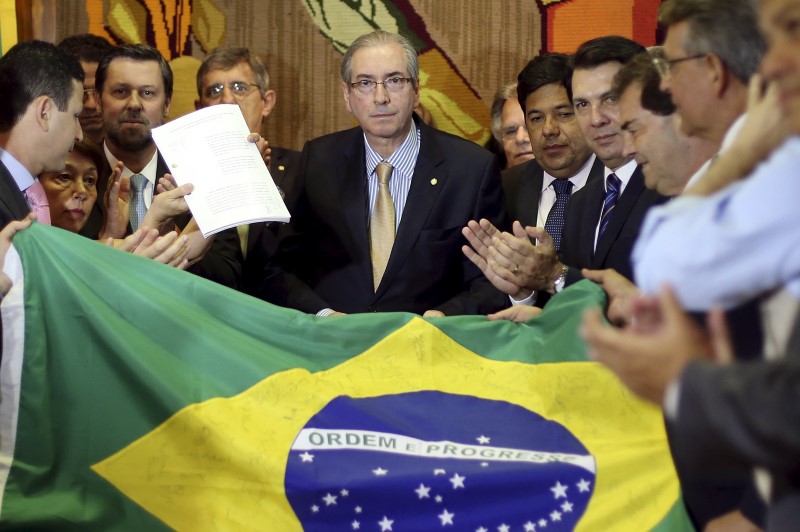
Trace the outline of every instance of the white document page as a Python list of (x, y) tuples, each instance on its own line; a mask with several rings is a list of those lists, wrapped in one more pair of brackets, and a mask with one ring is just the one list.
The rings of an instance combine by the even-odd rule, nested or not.
[(203, 235), (207, 236), (228, 228), (249, 223), (272, 221), (289, 222), (290, 215), (272, 178), (255, 144), (247, 141), (248, 127), (238, 106), (234, 104), (219, 104), (202, 109), (176, 119), (152, 130), (152, 136), (178, 185), (193, 183), (193, 192), (185, 198)]

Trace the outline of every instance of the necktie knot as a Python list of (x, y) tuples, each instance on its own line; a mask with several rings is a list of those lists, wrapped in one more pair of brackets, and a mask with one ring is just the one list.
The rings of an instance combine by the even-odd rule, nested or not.
[(552, 182), (552, 184), (557, 196), (564, 194), (570, 195), (573, 184), (569, 179), (557, 179)]
[(49, 204), (43, 185), (37, 180), (24, 191), (24, 195), (31, 209), (36, 215), (38, 221), (43, 224), (50, 225), (51, 221), (49, 209)]
[(376, 172), (378, 180), (381, 185), (388, 185), (393, 170), (393, 166), (387, 162), (380, 162), (376, 168)]
[(619, 194), (621, 186), (621, 182), (619, 178), (612, 172), (607, 178), (607, 191), (612, 191), (616, 194)]

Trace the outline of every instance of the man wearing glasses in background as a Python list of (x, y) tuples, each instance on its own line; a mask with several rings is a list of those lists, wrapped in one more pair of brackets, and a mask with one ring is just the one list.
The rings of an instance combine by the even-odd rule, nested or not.
[(379, 31), (358, 37), (345, 53), (341, 65), (342, 89), (346, 106), (360, 126), (312, 140), (304, 148), (296, 185), (287, 198), (292, 221), (282, 229), (277, 259), (281, 268), (266, 268), (262, 297), (306, 312), (323, 316), (339, 313), (406, 311), (429, 316), (488, 313), (504, 306), (504, 298), (460, 252), (463, 241), (460, 230), (469, 220), (485, 217), (505, 228), (506, 219), (498, 165), (493, 155), (469, 141), (427, 127), (412, 111), (419, 101), (419, 65), (416, 51), (407, 39), (396, 34)]
[[(201, 64), (196, 76), (199, 99), (195, 103), (197, 109), (219, 104), (238, 104), (250, 131), (261, 133), (263, 122), (273, 109), (277, 99), (276, 91), (270, 88), (268, 71), (262, 61), (247, 48), (223, 47), (213, 50)], [(273, 223), (257, 223), (237, 227), (242, 256), (238, 260), (242, 261), (242, 274), (240, 290), (254, 295), (262, 277), (264, 264), (272, 260), (277, 246), (277, 230), (281, 224)], [(292, 189), (299, 164), (300, 152), (271, 146), (264, 157), (272, 177), (284, 196)]]

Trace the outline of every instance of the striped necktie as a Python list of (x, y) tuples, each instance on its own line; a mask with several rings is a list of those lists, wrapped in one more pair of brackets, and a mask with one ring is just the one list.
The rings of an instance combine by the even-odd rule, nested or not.
[(382, 162), (377, 165), (376, 170), (379, 186), (370, 223), (370, 245), (373, 273), (374, 290), (377, 290), (387, 266), (395, 238), (395, 212), (389, 187), (389, 182), (393, 168), (391, 164)]
[(621, 185), (621, 181), (616, 175), (612, 173), (607, 178), (605, 195), (600, 220), (600, 224), (598, 236), (598, 241), (602, 236), (612, 216), (620, 193)]

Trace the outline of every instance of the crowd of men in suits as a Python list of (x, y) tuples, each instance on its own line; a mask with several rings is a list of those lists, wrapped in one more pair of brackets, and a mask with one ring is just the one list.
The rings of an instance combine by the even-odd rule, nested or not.
[[(42, 191), (48, 171), (60, 177), (73, 144), (93, 142), (103, 153), (95, 186), (77, 178), (72, 199), (89, 207), (67, 209), (85, 236), (173, 265), (279, 305), (322, 316), (402, 310), (430, 317), (475, 314), (521, 322), (535, 318), (547, 300), (582, 278), (599, 283), (608, 294), (607, 327), (598, 313), (587, 312), (582, 331), (593, 357), (611, 367), (638, 395), (662, 405), (689, 511), (698, 526), (710, 530), (790, 529), (800, 516), (800, 395), (798, 303), (800, 296), (800, 232), (793, 226), (800, 159), (800, 0), (664, 0), (659, 13), (667, 35), (663, 46), (649, 51), (630, 39), (608, 35), (585, 42), (574, 54), (545, 53), (533, 58), (520, 72), (515, 87), (497, 96), (495, 116), (524, 117), (524, 136), (518, 122), (494, 133), (507, 145), (508, 169), (501, 173), (496, 157), (478, 145), (428, 126), (414, 111), (419, 105), (419, 62), (409, 40), (381, 30), (356, 38), (341, 60), (341, 91), (358, 127), (309, 140), (301, 153), (279, 148), (253, 136), (291, 213), (290, 224), (250, 224), (203, 239), (184, 200), (192, 185), (175, 186), (150, 134), (167, 117), (172, 95), (172, 71), (160, 52), (146, 45), (109, 46), (88, 35), (67, 39), (58, 47), (37, 40), (18, 44), (0, 60), (0, 187), (0, 254), (34, 217), (43, 222), (64, 217)], [(278, 100), (263, 63), (246, 48), (220, 48), (209, 54), (197, 73), (198, 108), (223, 103), (238, 104), (251, 131), (258, 132)], [(769, 472), (754, 482), (752, 468)], [(10, 288), (0, 275), (2, 293)]]

